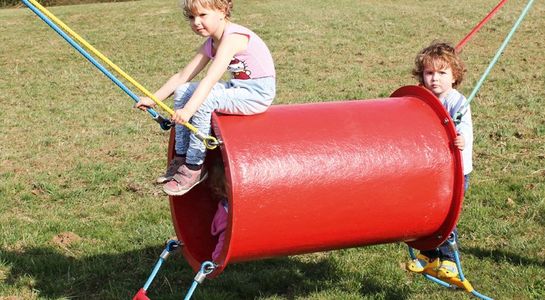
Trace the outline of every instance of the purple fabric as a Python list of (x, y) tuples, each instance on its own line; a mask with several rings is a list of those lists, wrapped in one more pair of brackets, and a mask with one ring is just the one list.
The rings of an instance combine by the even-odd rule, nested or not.
[(215, 262), (220, 255), (224, 244), (225, 236), (225, 231), (227, 227), (228, 220), (228, 216), (227, 207), (225, 200), (218, 202), (218, 207), (214, 216), (211, 226), (211, 234), (214, 236), (218, 236), (218, 241), (214, 250), (212, 254), (212, 258)]

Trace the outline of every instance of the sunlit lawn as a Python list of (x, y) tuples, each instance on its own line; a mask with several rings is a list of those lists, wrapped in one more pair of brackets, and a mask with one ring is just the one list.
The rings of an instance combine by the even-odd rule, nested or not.
[[(0, 223), (0, 299), (130, 299), (144, 283), (167, 238), (174, 235), (167, 199), (152, 180), (164, 169), (168, 136), (144, 113), (131, 108), (133, 101), (88, 63), (28, 9), (0, 9)], [(475, 130), (475, 169), (459, 225), (465, 274), (478, 291), (499, 299), (545, 299), (545, 54), (545, 4), (536, 2), (472, 104)], [(234, 21), (254, 29), (268, 44), (275, 59), (278, 76), (277, 104), (384, 98), (400, 86), (416, 83), (410, 74), (415, 53), (435, 39), (459, 42), (495, 5), (484, 0), (438, 1), (318, 1), (259, 1), (235, 0)], [(195, 294), (195, 299), (468, 299), (468, 294), (445, 289), (403, 270), (407, 256), (405, 244), (379, 245), (229, 265), (222, 275), (205, 283)], [(189, 60), (201, 40), (190, 31), (176, 1), (158, 0), (54, 7), (55, 14), (150, 90), (154, 90)], [(461, 90), (468, 96), (526, 3), (511, 1), (465, 47), (462, 54), (469, 71)], [(149, 291), (151, 299), (181, 299), (195, 276), (182, 257), (176, 256), (168, 261)]]

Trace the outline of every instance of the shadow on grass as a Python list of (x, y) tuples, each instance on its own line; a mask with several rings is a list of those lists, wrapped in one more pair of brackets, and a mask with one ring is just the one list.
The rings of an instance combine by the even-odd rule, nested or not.
[[(363, 283), (360, 292), (361, 296), (367, 296), (374, 299), (375, 298), (389, 300), (400, 300), (409, 299), (410, 293), (406, 288), (402, 288), (400, 282), (393, 282), (390, 280), (386, 280), (386, 278), (375, 278), (366, 278)], [(373, 297), (375, 295), (378, 297)]]
[[(138, 290), (143, 286), (163, 248), (158, 246), (138, 250), (121, 254), (106, 254), (76, 259), (62, 254), (56, 248), (34, 248), (16, 252), (0, 251), (0, 260), (10, 268), (4, 284), (16, 290), (31, 288), (38, 292), (40, 298), (55, 299), (59, 298), (82, 299), (131, 299)], [(223, 274), (212, 280), (206, 280), (195, 292), (193, 299), (251, 299), (267, 297), (277, 297), (291, 299), (313, 295), (331, 295), (332, 299), (341, 292), (366, 297), (378, 296), (383, 299), (406, 299), (411, 292), (385, 280), (366, 278), (361, 283), (357, 282), (359, 275), (339, 269), (333, 259), (325, 258), (318, 261), (306, 262), (286, 257), (229, 265)], [(148, 295), (151, 299), (181, 299), (187, 292), (195, 274), (179, 254), (170, 257), (161, 270), (149, 290)]]
[(492, 250), (475, 247), (464, 247), (462, 250), (462, 254), (465, 253), (470, 254), (478, 258), (483, 259), (490, 259), (497, 262), (506, 262), (513, 265), (534, 266), (541, 267), (545, 268), (545, 261), (539, 261), (539, 260), (521, 256), (521, 255), (515, 253), (499, 250)]

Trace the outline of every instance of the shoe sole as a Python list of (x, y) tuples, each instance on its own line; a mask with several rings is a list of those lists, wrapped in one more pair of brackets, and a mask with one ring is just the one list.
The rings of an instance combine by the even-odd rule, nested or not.
[(171, 176), (167, 177), (160, 177), (156, 179), (156, 183), (158, 184), (162, 184), (166, 183), (174, 178), (172, 177), (174, 176)]
[(205, 173), (203, 177), (201, 177), (201, 179), (193, 184), (193, 185), (186, 189), (176, 192), (168, 190), (164, 187), (163, 186), (163, 191), (167, 194), (171, 196), (180, 196), (185, 194), (186, 193), (198, 184), (202, 182), (207, 178), (208, 174), (209, 173)]

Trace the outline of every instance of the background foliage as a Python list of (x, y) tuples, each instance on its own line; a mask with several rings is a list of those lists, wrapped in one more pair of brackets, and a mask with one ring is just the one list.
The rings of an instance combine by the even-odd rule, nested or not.
[[(166, 196), (151, 181), (164, 169), (168, 136), (144, 113), (131, 109), (132, 101), (27, 9), (2, 9), (0, 17), (0, 299), (128, 299), (142, 286), (168, 237), (174, 235)], [(545, 96), (544, 46), (545, 34), (545, 3), (537, 1), (472, 105), (475, 130), (475, 169), (459, 225), (465, 274), (479, 291), (499, 299), (545, 299)], [(268, 44), (276, 61), (278, 77), (278, 104), (383, 98), (402, 85), (416, 83), (409, 75), (417, 51), (436, 39), (458, 42), (494, 5), (486, 0), (430, 1), (290, 0), (264, 1), (237, 0), (233, 20), (254, 29)], [(470, 299), (466, 294), (441, 288), (402, 269), (408, 255), (402, 243), (387, 244), (242, 263), (229, 266), (219, 278), (208, 281), (197, 292), (194, 299)], [(52, 7), (52, 12), (150, 90), (154, 90), (189, 60), (201, 40), (189, 30), (176, 0), (144, 1)], [(461, 91), (468, 95), (524, 6), (521, 1), (511, 1), (469, 42), (462, 54), (469, 70)], [(180, 299), (195, 276), (183, 259), (177, 255), (168, 261), (150, 290), (151, 299)]]

